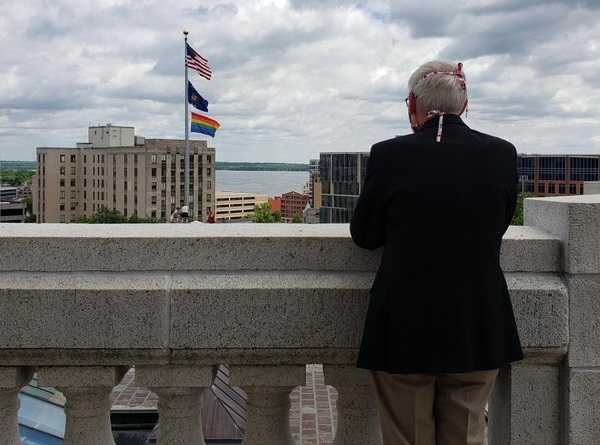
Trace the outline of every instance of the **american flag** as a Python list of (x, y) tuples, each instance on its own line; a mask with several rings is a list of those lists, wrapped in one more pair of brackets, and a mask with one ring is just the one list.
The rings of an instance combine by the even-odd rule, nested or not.
[(189, 44), (185, 44), (187, 45), (186, 56), (186, 66), (194, 70), (201, 76), (210, 81), (212, 74), (212, 70), (208, 64), (207, 60), (196, 52)]

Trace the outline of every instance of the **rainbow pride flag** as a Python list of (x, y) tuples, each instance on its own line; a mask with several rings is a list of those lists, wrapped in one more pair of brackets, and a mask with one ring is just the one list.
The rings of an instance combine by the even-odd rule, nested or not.
[(205, 134), (214, 137), (216, 130), (220, 128), (220, 125), (217, 121), (202, 115), (192, 112), (191, 113), (191, 131), (193, 132)]

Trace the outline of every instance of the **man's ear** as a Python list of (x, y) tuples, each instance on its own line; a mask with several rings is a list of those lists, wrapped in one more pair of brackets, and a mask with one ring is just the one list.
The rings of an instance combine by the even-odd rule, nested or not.
[(415, 97), (414, 93), (410, 93), (409, 96), (409, 113), (417, 115), (416, 114), (416, 95)]

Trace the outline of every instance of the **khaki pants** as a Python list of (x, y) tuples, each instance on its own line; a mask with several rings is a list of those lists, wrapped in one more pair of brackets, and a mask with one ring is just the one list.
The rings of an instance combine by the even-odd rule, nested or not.
[(377, 404), (381, 425), (384, 445), (483, 445), (485, 438), (485, 422), (484, 411), (494, 385), (498, 370), (459, 374), (411, 375), (380, 372), (372, 372), (377, 398)]

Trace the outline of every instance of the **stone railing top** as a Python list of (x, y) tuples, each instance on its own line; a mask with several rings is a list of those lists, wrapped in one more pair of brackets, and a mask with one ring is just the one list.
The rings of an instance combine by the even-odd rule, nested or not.
[[(84, 271), (152, 271), (230, 270), (283, 270), (374, 271), (379, 266), (380, 253), (357, 248), (351, 241), (348, 224), (133, 224), (107, 225), (67, 224), (0, 224), (0, 271), (63, 272)], [(547, 272), (560, 270), (560, 240), (538, 228), (511, 226), (505, 235), (502, 251), (501, 264), (505, 271), (524, 271)]]

